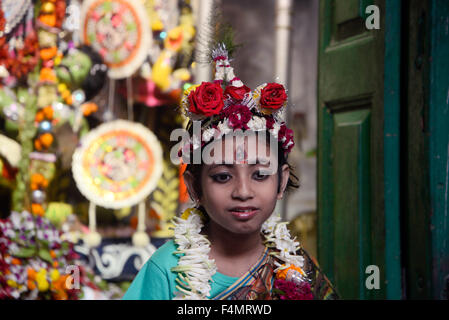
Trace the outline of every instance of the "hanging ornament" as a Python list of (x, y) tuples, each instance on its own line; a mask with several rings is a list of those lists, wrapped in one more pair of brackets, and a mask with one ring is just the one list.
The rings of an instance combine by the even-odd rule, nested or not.
[(81, 16), (81, 41), (92, 46), (95, 50), (101, 54), (109, 69), (108, 76), (114, 79), (130, 77), (142, 64), (147, 56), (148, 51), (151, 45), (152, 38), (151, 36), (148, 17), (145, 13), (145, 9), (141, 1), (137, 0), (88, 0), (83, 2)]
[(72, 167), (73, 173), (77, 186), (86, 198), (98, 205), (108, 208), (118, 209), (135, 205), (145, 199), (151, 191), (155, 188), (162, 173), (162, 149), (155, 135), (148, 129), (140, 124), (123, 120), (117, 120), (112, 122), (103, 124), (86, 134), (80, 142), (80, 146), (73, 155)]
[(122, 120), (117, 120), (99, 126), (85, 135), (80, 142), (80, 146), (73, 154), (72, 167), (73, 177), (80, 192), (90, 201), (89, 212), (89, 224), (90, 232), (86, 239), (87, 244), (92, 247), (100, 244), (101, 238), (96, 229), (96, 220), (95, 205), (110, 208), (117, 209), (139, 205), (138, 214), (139, 219), (137, 231), (133, 238), (134, 246), (145, 246), (149, 244), (149, 238), (145, 231), (145, 199), (156, 187), (162, 172), (162, 147), (154, 134), (144, 126), (133, 122)]

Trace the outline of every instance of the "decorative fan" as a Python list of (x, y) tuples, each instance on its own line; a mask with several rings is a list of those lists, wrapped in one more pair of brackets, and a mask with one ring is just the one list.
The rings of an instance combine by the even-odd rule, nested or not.
[(147, 56), (151, 44), (152, 38), (148, 15), (141, 1), (137, 0), (87, 0), (83, 2), (81, 18), (81, 40), (87, 44), (91, 45), (94, 49), (102, 55), (105, 62), (109, 68), (109, 77), (116, 79), (130, 77), (141, 65)]
[(72, 168), (74, 179), (79, 190), (90, 202), (89, 217), (90, 228), (95, 239), (91, 239), (90, 244), (94, 246), (99, 244), (99, 234), (95, 232), (95, 205), (115, 209), (133, 206), (139, 203), (139, 224), (133, 242), (145, 245), (149, 242), (146, 238), (144, 221), (145, 213), (145, 199), (156, 187), (163, 170), (162, 148), (155, 135), (148, 129), (140, 124), (123, 120), (117, 120), (102, 125), (91, 131), (82, 138), (80, 147), (73, 153)]

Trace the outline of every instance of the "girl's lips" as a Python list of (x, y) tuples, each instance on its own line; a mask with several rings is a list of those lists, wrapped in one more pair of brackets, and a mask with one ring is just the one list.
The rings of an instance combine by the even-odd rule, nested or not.
[(258, 210), (257, 208), (251, 207), (237, 207), (229, 210), (231, 214), (232, 215), (239, 220), (248, 220), (257, 214)]

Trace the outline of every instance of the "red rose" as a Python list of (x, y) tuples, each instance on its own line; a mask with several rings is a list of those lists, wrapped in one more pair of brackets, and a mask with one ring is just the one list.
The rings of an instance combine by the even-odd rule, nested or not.
[(240, 87), (238, 87), (230, 85), (226, 87), (224, 94), (225, 97), (228, 96), (235, 100), (237, 102), (239, 102), (243, 100), (246, 93), (250, 92), (251, 90), (250, 88), (244, 85)]
[(288, 153), (291, 151), (294, 146), (294, 134), (293, 130), (289, 129), (283, 124), (280, 128), (278, 135), (279, 140), (282, 142), (282, 146), (286, 151)]
[(252, 112), (249, 110), (247, 106), (241, 105), (233, 105), (228, 107), (227, 107), (224, 112), (224, 116), (227, 117), (230, 125), (234, 130), (239, 129), (249, 129), (247, 125), (247, 123), (251, 120), (252, 116)]
[(224, 105), (223, 100), (223, 91), (220, 85), (208, 82), (202, 82), (200, 86), (190, 93), (188, 97), (190, 105), (189, 107), (189, 111), (196, 114), (204, 115), (208, 117), (219, 114), (223, 108)]
[(266, 117), (266, 123), (267, 129), (273, 129), (275, 121), (272, 117)]
[(275, 110), (281, 108), (287, 100), (287, 95), (284, 86), (280, 84), (276, 83), (269, 83), (261, 90), (260, 103), (260, 107), (264, 109), (273, 109)]

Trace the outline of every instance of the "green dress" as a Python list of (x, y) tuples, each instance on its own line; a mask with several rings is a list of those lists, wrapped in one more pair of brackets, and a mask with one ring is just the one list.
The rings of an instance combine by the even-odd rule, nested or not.
[[(145, 264), (139, 272), (128, 289), (123, 298), (127, 300), (170, 300), (174, 297), (177, 274), (171, 271), (171, 268), (176, 266), (178, 262), (178, 256), (172, 253), (177, 249), (172, 239), (160, 247)], [(211, 285), (211, 294), (209, 298), (213, 297), (227, 288), (238, 280), (238, 278), (224, 275), (218, 272), (212, 277), (213, 281)]]
[[(276, 299), (281, 299), (278, 290), (273, 290), (276, 286), (274, 257), (270, 253), (272, 249), (266, 248), (265, 252), (256, 264), (246, 273), (240, 277), (230, 277), (217, 272), (212, 277), (211, 290), (209, 299), (231, 300)], [(129, 300), (169, 300), (173, 299), (176, 289), (176, 280), (177, 274), (171, 271), (171, 268), (177, 266), (179, 257), (175, 254), (176, 246), (172, 239), (158, 249), (146, 263), (139, 272), (122, 299)], [(309, 256), (305, 250), (301, 249), (297, 254), (301, 254), (304, 258), (304, 265), (303, 269), (308, 276), (310, 285), (309, 295), (298, 295), (301, 297), (309, 297), (306, 299), (315, 299), (319, 300), (330, 299), (338, 299), (338, 295), (327, 278), (320, 270), (315, 260)]]

